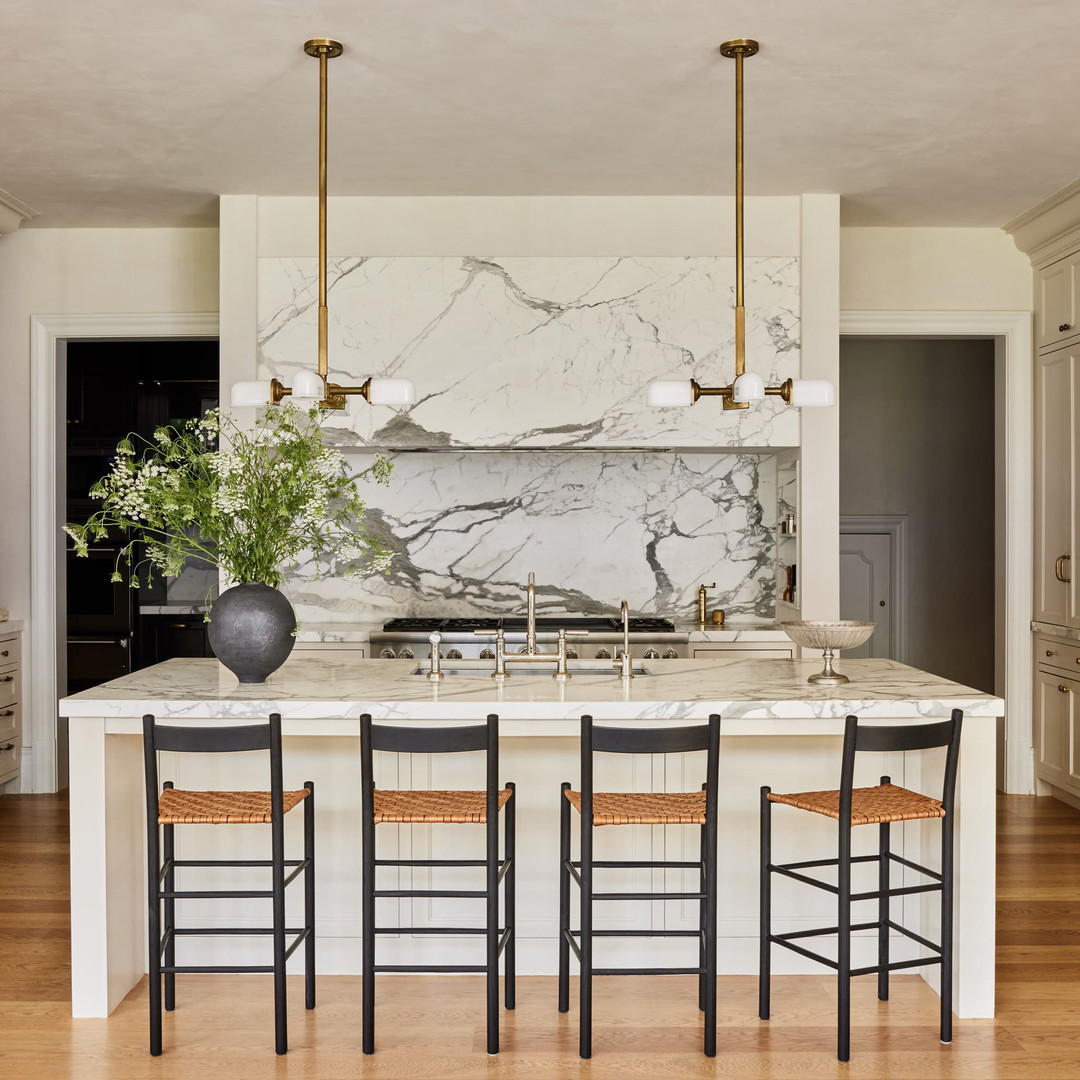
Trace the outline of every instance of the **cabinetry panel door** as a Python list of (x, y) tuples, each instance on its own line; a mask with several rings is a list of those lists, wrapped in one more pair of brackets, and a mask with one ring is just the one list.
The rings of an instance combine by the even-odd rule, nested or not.
[(1039, 779), (1059, 787), (1070, 783), (1066, 766), (1071, 733), (1075, 694), (1080, 691), (1080, 683), (1041, 670), (1037, 676), (1036, 695), (1037, 703), (1034, 734), (1036, 771)]
[(1078, 323), (1080, 314), (1080, 253), (1075, 253), (1038, 271), (1036, 297), (1037, 336), (1039, 348), (1052, 347), (1080, 334)]
[(1069, 621), (1069, 588), (1062, 579), (1070, 576), (1072, 546), (1071, 542), (1072, 462), (1071, 403), (1074, 369), (1079, 358), (1072, 350), (1064, 349), (1038, 357), (1036, 379), (1036, 447), (1035, 535), (1036, 557), (1035, 607), (1037, 619), (1058, 625), (1067, 625)]

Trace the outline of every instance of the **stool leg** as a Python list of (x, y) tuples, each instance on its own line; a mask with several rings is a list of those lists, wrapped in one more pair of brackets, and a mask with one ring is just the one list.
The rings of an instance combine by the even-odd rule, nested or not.
[(513, 1010), (516, 1004), (516, 792), (515, 783), (509, 782), (505, 786), (512, 792), (505, 808), (505, 822), (504, 857), (509, 864), (505, 876), (505, 924), (507, 932), (504, 966), (504, 1004), (506, 1009)]
[(699, 1010), (704, 1011), (706, 1007), (706, 994), (707, 978), (705, 972), (707, 964), (707, 955), (706, 932), (708, 914), (707, 891), (707, 875), (706, 862), (707, 856), (706, 827), (702, 826), (700, 830), (700, 860), (699, 887), (704, 897), (699, 904), (699, 965), (703, 973), (699, 976), (698, 1003)]
[(850, 1057), (850, 1028), (851, 940), (850, 936), (851, 914), (851, 828), (849, 822), (840, 822), (838, 844), (838, 966), (837, 970), (838, 988), (838, 1060), (847, 1062)]
[(714, 814), (707, 821), (705, 827), (706, 896), (705, 943), (705, 978), (706, 984), (705, 1011), (704, 1054), (709, 1057), (716, 1057), (717, 998), (717, 822)]
[[(878, 999), (886, 1002), (889, 997), (889, 978), (890, 946), (888, 921), (890, 917), (890, 826), (887, 822), (879, 825), (879, 877), (878, 888), (880, 893), (878, 907)], [(882, 783), (890, 782), (888, 777), (882, 777)]]
[(159, 888), (160, 863), (159, 854), (159, 827), (154, 812), (148, 821), (147, 848), (148, 951), (149, 983), (149, 1031), (151, 1055), (158, 1056), (162, 1054), (161, 979), (161, 922)]
[(486, 823), (486, 968), (487, 1000), (487, 1054), (496, 1056), (499, 1051), (499, 982), (498, 959), (499, 952), (498, 839), (499, 824), (497, 811), (488, 815), (489, 819)]
[(304, 857), (307, 864), (304, 879), (305, 891), (304, 895), (306, 939), (305, 944), (305, 1008), (315, 1009), (316, 999), (315, 974), (315, 842), (314, 819), (314, 783), (308, 780), (304, 785), (309, 793), (304, 802)]
[(558, 1006), (559, 1012), (566, 1013), (569, 1009), (569, 969), (570, 947), (567, 939), (570, 927), (570, 887), (571, 879), (567, 864), (571, 857), (571, 804), (564, 793), (572, 786), (567, 782), (563, 782), (560, 791), (560, 856), (559, 879), (559, 963)]
[(760, 874), (759, 889), (760, 911), (759, 942), (759, 1018), (763, 1020), (770, 1018), (771, 994), (771, 809), (772, 804), (767, 797), (772, 788), (762, 786), (760, 812)]
[(365, 814), (362, 830), (362, 974), (362, 1052), (369, 1055), (374, 1053), (375, 990), (375, 935), (374, 930), (375, 908), (375, 830), (373, 821)]
[(952, 1042), (953, 952), (953, 872), (954, 850), (953, 820), (951, 815), (942, 820), (941, 851), (942, 855), (941, 920), (941, 952), (940, 1021), (940, 1041), (947, 1044)]
[(579, 1003), (580, 1011), (579, 1051), (582, 1059), (591, 1058), (592, 1012), (592, 918), (593, 824), (582, 815), (580, 852), (581, 856), (580, 873), (581, 878), (580, 901), (580, 950), (581, 954)]
[(287, 1052), (287, 1032), (285, 958), (286, 947), (285, 934), (285, 883), (283, 823), (280, 814), (276, 812), (272, 825), (272, 889), (275, 1025), (275, 1035), (276, 1053), (281, 1056)]
[[(164, 952), (164, 967), (174, 967), (176, 962), (175, 937), (175, 898), (165, 898), (163, 902), (163, 927), (168, 939)], [(162, 853), (165, 861), (169, 868), (163, 878), (164, 891), (170, 893), (175, 891), (176, 883), (175, 869), (171, 866), (175, 857), (174, 836), (174, 826), (170, 824), (162, 827)], [(166, 1011), (173, 1011), (175, 1007), (175, 972), (166, 972), (164, 976), (164, 1006)]]

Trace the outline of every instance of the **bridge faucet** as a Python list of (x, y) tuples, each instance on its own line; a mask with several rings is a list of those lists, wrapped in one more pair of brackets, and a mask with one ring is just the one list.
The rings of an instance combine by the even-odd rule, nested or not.
[(430, 669), (427, 676), (429, 680), (436, 681), (443, 678), (443, 673), (440, 666), (441, 655), (440, 651), (441, 635), (440, 631), (435, 631), (430, 634), (429, 639), (431, 646)]
[(620, 675), (623, 679), (633, 679), (632, 662), (629, 644), (629, 623), (628, 604), (624, 599), (621, 603), (620, 611), (623, 630), (623, 649), (620, 661), (621, 666)]
[(530, 572), (528, 576), (527, 591), (527, 617), (526, 640), (526, 654), (536, 654), (536, 652), (535, 580), (535, 574)]

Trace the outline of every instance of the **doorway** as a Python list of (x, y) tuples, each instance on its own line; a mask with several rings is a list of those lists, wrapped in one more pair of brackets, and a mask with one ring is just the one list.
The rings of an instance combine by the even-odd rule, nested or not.
[[(995, 505), (996, 499), (995, 346), (991, 339), (848, 337), (841, 341), (840, 456), (840, 518), (855, 515), (892, 515), (904, 518), (908, 542), (905, 607), (909, 633), (908, 662), (919, 668), (992, 694), (998, 682), (995, 669)], [(879, 581), (878, 613), (891, 612), (892, 601)], [(848, 602), (865, 597), (866, 590), (848, 588)], [(853, 585), (867, 576), (850, 573), (856, 566), (849, 556), (847, 563)]]
[(68, 344), (91, 340), (118, 342), (133, 340), (192, 339), (217, 340), (219, 325), (217, 313), (173, 313), (161, 314), (48, 315), (31, 317), (31, 424), (30, 457), (31, 520), (29, 647), (26, 651), (24, 733), (22, 791), (55, 792), (66, 763), (57, 759), (61, 743), (56, 703), (65, 690), (63, 659), (66, 651), (66, 631), (61, 593), (65, 585), (65, 543), (57, 524), (65, 512), (65, 489), (58, 484), (58, 463), (65, 454), (66, 428), (64, 380)]

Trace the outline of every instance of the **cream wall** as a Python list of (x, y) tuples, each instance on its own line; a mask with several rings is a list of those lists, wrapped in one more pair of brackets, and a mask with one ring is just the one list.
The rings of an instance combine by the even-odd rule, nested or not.
[(0, 532), (0, 604), (19, 618), (29, 617), (30, 575), (30, 507), (29, 478), (30, 412), (30, 319), (32, 315), (216, 312), (218, 303), (217, 229), (101, 229), (72, 230), (26, 229), (0, 239), (0, 359), (4, 390), (0, 398), (0, 441), (6, 466), (0, 472), (0, 503), (5, 509), (5, 527)]
[(1032, 309), (1032, 276), (1030, 263), (1004, 231), (992, 228), (841, 228), (840, 233), (840, 310), (845, 311), (1023, 311)]

